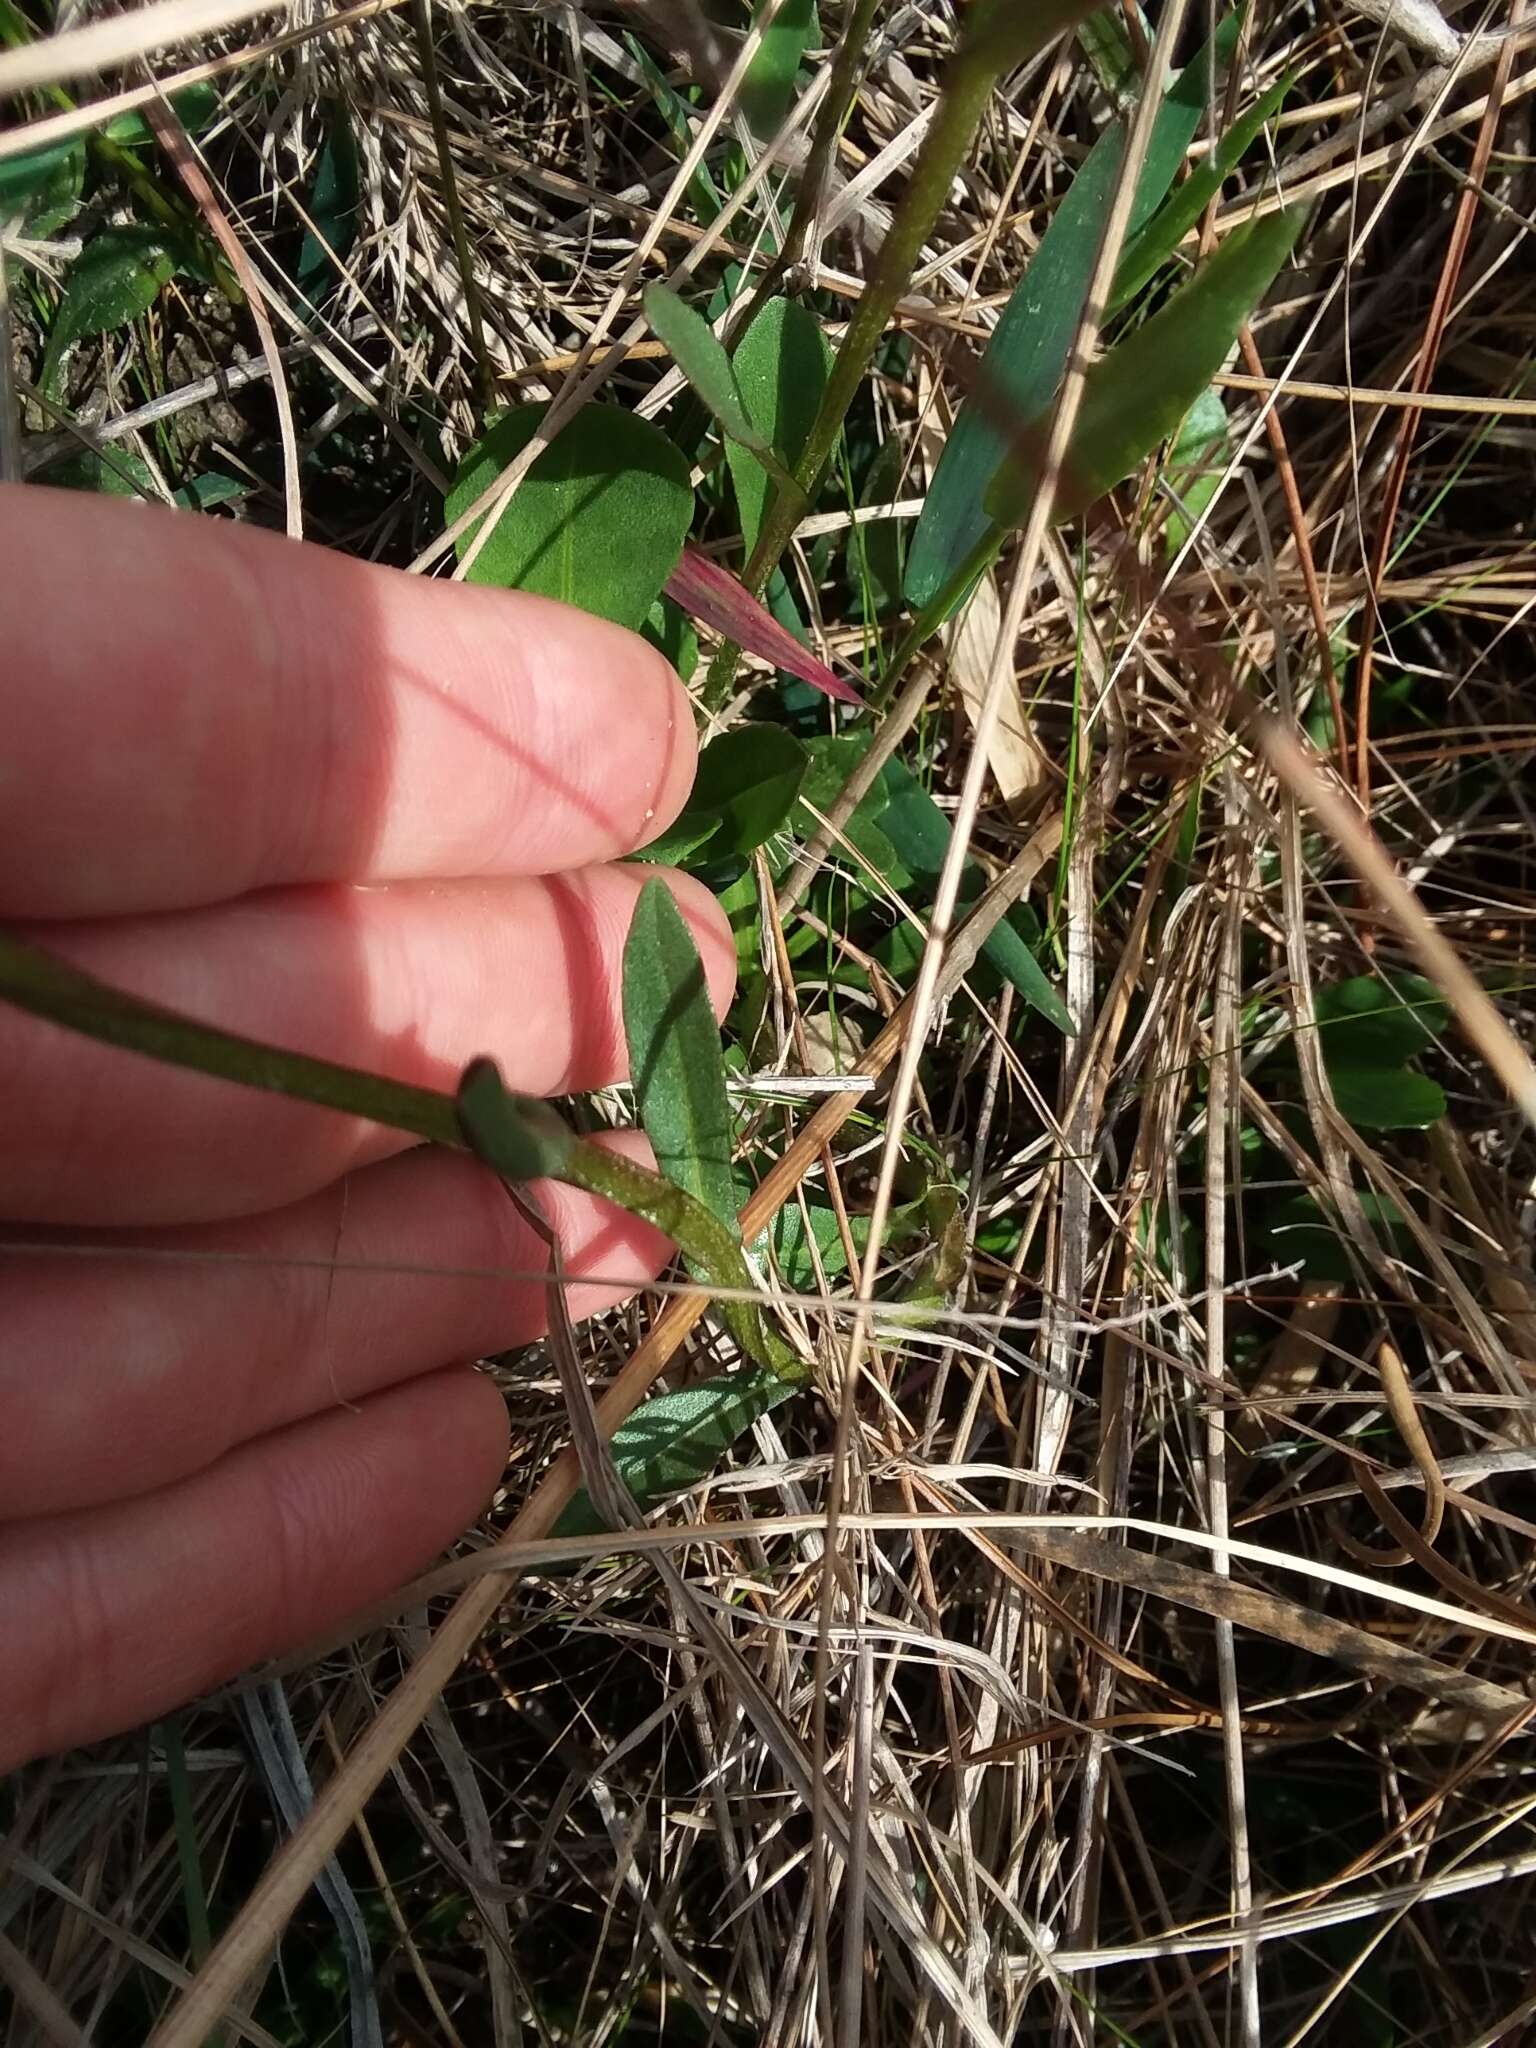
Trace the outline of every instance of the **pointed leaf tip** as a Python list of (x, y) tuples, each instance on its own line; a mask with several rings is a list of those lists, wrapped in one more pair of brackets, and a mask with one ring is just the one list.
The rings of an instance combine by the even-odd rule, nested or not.
[(665, 585), (666, 594), (685, 611), (747, 651), (765, 659), (837, 701), (861, 707), (863, 700), (858, 691), (800, 644), (734, 576), (690, 544)]

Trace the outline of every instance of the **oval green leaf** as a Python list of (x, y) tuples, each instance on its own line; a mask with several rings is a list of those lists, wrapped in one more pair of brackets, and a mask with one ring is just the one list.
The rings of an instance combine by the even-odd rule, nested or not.
[(649, 862), (671, 862), (702, 848), (709, 858), (752, 852), (782, 827), (792, 810), (810, 764), (807, 749), (781, 726), (749, 724), (718, 737), (703, 749), (688, 804), (670, 829), (642, 853)]
[(771, 454), (770, 445), (749, 416), (728, 355), (707, 320), (662, 283), (652, 283), (644, 294), (645, 313), (655, 334), (671, 353), (675, 363), (727, 435), (757, 452)]
[(1396, 1130), (1428, 1128), (1446, 1113), (1448, 1105), (1443, 1089), (1430, 1078), (1404, 1067), (1355, 1066), (1329, 1062), (1328, 1075), (1337, 1108), (1350, 1123), (1361, 1129)]
[(135, 224), (104, 228), (85, 246), (70, 272), (66, 288), (50, 331), (39, 384), (51, 396), (67, 349), (78, 339), (114, 331), (149, 309), (178, 267), (178, 258), (163, 230)]
[(1397, 1065), (1427, 1050), (1449, 1027), (1449, 1007), (1434, 984), (1416, 974), (1356, 975), (1317, 991), (1315, 1009), (1324, 1056), (1330, 1065)]
[[(796, 1386), (762, 1366), (719, 1377), (647, 1400), (616, 1432), (609, 1447), (618, 1472), (641, 1509), (707, 1478), (734, 1443), (755, 1421), (798, 1391)], [(583, 1488), (557, 1521), (553, 1533), (558, 1536), (595, 1535), (608, 1527)]]
[[(772, 298), (760, 309), (735, 350), (731, 365), (750, 420), (785, 470), (792, 471), (805, 446), (830, 370), (831, 353), (816, 316), (801, 301)], [(736, 494), (743, 536), (748, 553), (755, 546), (771, 489), (770, 475), (753, 454), (739, 445), (727, 444), (726, 455)]]
[[(170, 95), (169, 103), (181, 125), (192, 135), (200, 134), (210, 126), (221, 110), (222, 98), (219, 87), (211, 81), (201, 81)], [(154, 132), (143, 113), (132, 110), (108, 121), (102, 131), (106, 139), (121, 146), (132, 147), (146, 144), (154, 140)]]
[[(575, 417), (537, 459), (468, 572), (469, 581), (549, 595), (636, 630), (641, 626), (679, 558), (694, 506), (688, 464), (660, 430), (630, 413), (604, 405), (590, 405)], [(444, 506), (450, 524), (468, 509), (525, 447), (545, 413), (542, 404), (519, 408), (500, 419), (466, 456)], [(456, 543), (462, 559), (482, 522), (476, 522)]]
[(622, 1009), (636, 1106), (662, 1175), (696, 1199), (733, 1232), (737, 1231), (737, 1204), (731, 1168), (732, 1126), (720, 1040), (703, 967), (693, 937), (668, 888), (653, 880), (641, 890), (623, 954)]

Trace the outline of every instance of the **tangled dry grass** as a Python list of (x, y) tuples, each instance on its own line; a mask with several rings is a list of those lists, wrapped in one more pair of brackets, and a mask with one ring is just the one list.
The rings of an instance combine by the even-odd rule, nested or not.
[[(656, 1522), (655, 1535), (574, 1575), (526, 1544), (480, 1600), (471, 1646), (375, 1760), (378, 1791), (360, 1805), (345, 1772), (446, 1610), (442, 1578), (388, 1625), (184, 1722), (188, 1814), (172, 1813), (163, 1733), (33, 1768), (11, 1785), (0, 1895), (9, 2042), (165, 2040), (948, 2042), (1351, 2042), (1466, 2048), (1524, 2039), (1533, 2023), (1532, 1379), (1536, 1348), (1531, 1131), (1490, 1069), (1487, 1028), (1458, 1011), (1427, 1057), (1451, 1110), (1425, 1130), (1363, 1130), (1336, 1109), (1317, 1030), (1317, 992), (1359, 974), (1421, 970), (1436, 934), (1531, 1041), (1531, 701), (1536, 294), (1530, 251), (1536, 52), (1517, 0), (1506, 16), (1379, 23), (1377, 10), (1260, 4), (1245, 30), (1242, 100), (1295, 70), (1293, 95), (1206, 232), (1281, 194), (1310, 210), (1299, 258), (1222, 383), (1231, 437), (1217, 493), (1192, 535), (1158, 475), (1046, 549), (972, 841), (989, 874), (1042, 910), (1078, 1029), (1065, 1041), (995, 989), (962, 982), (927, 1030), (908, 1136), (964, 1185), (965, 1270), (944, 1314), (875, 1321), (850, 1391), (847, 1280), (782, 1303), (817, 1343), (820, 1394), (759, 1423), (750, 1456)], [(409, 564), (440, 530), (439, 484), (480, 417), (476, 320), (502, 395), (556, 396), (587, 345), (626, 332), (645, 276), (756, 265), (765, 222), (786, 216), (843, 12), (830, 4), (792, 117), (767, 153), (721, 88), (739, 44), (686, 6), (440, 6), (429, 22), (479, 307), (464, 294), (415, 14), (372, 4), (332, 13), (301, 3), (155, 60), (162, 81), (210, 64), (226, 97), (202, 150), (256, 275), (279, 279), (339, 108), (359, 150), (361, 227), (322, 319), (278, 332), (307, 533), (364, 555)], [(899, 451), (877, 505), (910, 522), (984, 337), (1109, 105), (1103, 81), (1070, 43), (1000, 93), (900, 312), (905, 346), (872, 380), (868, 432)], [(900, 191), (953, 31), (947, 8), (891, 3), (877, 12), (856, 103), (804, 263), (834, 339)], [(165, 380), (146, 401), (108, 350), (81, 416), (101, 445), (134, 446), (159, 422), (252, 476), (251, 516), (284, 517), (268, 368), (237, 316), (209, 301), (166, 320)], [(225, 1927), (313, 1794), (328, 1783), (354, 1825), (291, 1921), (268, 1894), (220, 2035), (176, 2003), (204, 1939), (187, 1914), (187, 1841)], [(959, 790), (1002, 597), (990, 582), (886, 727), (945, 802)], [(769, 1016), (751, 1065), (794, 1072), (837, 1014), (875, 1045), (882, 1020), (839, 996), (817, 896), (768, 923)], [(829, 1098), (808, 1141), (803, 1109), (762, 1104), (748, 1156), (793, 1158), (804, 1190), (867, 1206), (882, 1098)], [(515, 1457), (465, 1578), (569, 1436), (557, 1378), (538, 1355), (505, 1362)], [(790, 574), (829, 652), (868, 664), (871, 628), (826, 610), (811, 539), (848, 545), (852, 512), (824, 504), (803, 531)], [(665, 1306), (651, 1298), (583, 1333), (594, 1385), (613, 1379)], [(643, 336), (608, 371), (610, 395), (654, 413), (677, 382)], [(708, 150), (726, 206), (708, 218), (661, 107), (684, 125), (719, 118)], [(1293, 743), (1306, 733), (1359, 799), (1341, 840)], [(703, 1324), (651, 1358), (676, 1385), (728, 1353)], [(1370, 835), (1414, 894), (1407, 910), (1360, 863)], [(22, 452), (41, 468), (66, 431), (39, 427)]]

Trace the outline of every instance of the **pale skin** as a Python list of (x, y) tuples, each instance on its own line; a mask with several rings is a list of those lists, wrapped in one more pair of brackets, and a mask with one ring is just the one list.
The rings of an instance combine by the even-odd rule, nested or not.
[[(541, 599), (408, 577), (228, 524), (77, 495), (0, 487), (0, 559), (7, 563), (0, 712), (0, 921), (118, 986), (262, 1039), (448, 1090), (469, 1057), (491, 1053), (514, 1091), (553, 1096), (624, 1077), (618, 967), (630, 910), (651, 869), (619, 864), (682, 808), (696, 760), (690, 704), (670, 668), (635, 636)], [(425, 1566), (485, 1508), (503, 1475), (508, 1430), (500, 1394), (471, 1361), (534, 1337), (544, 1325), (543, 1247), (484, 1168), (370, 1125), (158, 1065), (0, 1006), (0, 1769), (157, 1717), (255, 1662), (318, 1637)], [(538, 1190), (564, 1247), (574, 1315), (589, 1315), (658, 1271), (670, 1248), (641, 1221), (571, 1188)], [(732, 988), (734, 948), (714, 899), (685, 876), (670, 877), (722, 1009)], [(445, 1279), (431, 1268), (506, 1269), (527, 1278)]]

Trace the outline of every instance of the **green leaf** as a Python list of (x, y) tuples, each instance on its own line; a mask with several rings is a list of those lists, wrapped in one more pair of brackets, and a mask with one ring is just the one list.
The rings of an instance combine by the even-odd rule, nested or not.
[(40, 381), (43, 391), (53, 395), (66, 350), (80, 338), (115, 331), (148, 310), (178, 267), (178, 258), (163, 230), (134, 224), (104, 228), (87, 244), (73, 265), (50, 331)]
[(662, 1174), (736, 1231), (737, 1204), (731, 1168), (732, 1126), (719, 1034), (700, 957), (691, 934), (668, 888), (653, 880), (643, 888), (635, 908), (623, 956), (622, 1005), (631, 1076), (638, 1111)]
[[(1127, 476), (1158, 444), (1176, 432), (1188, 411), (1220, 369), (1240, 327), (1263, 296), (1291, 252), (1303, 215), (1294, 209), (1257, 218), (1234, 231), (1168, 302), (1090, 369), (1057, 494), (1056, 516), (1063, 519), (1082, 511)], [(1035, 465), (1014, 458), (1006, 463), (986, 495), (987, 510), (1001, 526), (1015, 526), (1026, 517), (1038, 482)]]
[(725, 433), (748, 448), (772, 457), (771, 444), (750, 418), (730, 360), (708, 321), (665, 285), (652, 282), (644, 294), (645, 314), (655, 334), (671, 353), (676, 364)]
[(1291, 73), (1279, 81), (1231, 125), (1206, 162), (1198, 166), (1140, 231), (1129, 236), (1116, 275), (1110, 301), (1112, 312), (1128, 303), (1178, 247), (1266, 124), (1279, 112), (1296, 79)]
[[(1078, 327), (1125, 145), (1127, 125), (1118, 120), (1100, 135), (1066, 192), (998, 323), (977, 372), (989, 397), (962, 406), (932, 480), (909, 550), (904, 587), (909, 604), (921, 611), (944, 591), (989, 532), (986, 494), (1007, 453), (1007, 439), (996, 423), (998, 407), (1022, 422), (1044, 413), (1063, 375)], [(1212, 65), (1222, 63), (1236, 40), (1238, 17), (1229, 14), (1209, 43), (1173, 81), (1159, 109), (1137, 186), (1131, 226), (1148, 218), (1166, 192), (1203, 117)]]
[[(1113, 3), (1099, 7), (1078, 24), (1077, 41), (1100, 86), (1119, 111), (1135, 103), (1140, 83), (1140, 70), (1121, 8)], [(1145, 27), (1145, 18), (1138, 8), (1138, 17)]]
[(175, 491), (174, 496), (177, 505), (189, 510), (206, 511), (223, 504), (238, 502), (250, 495), (254, 486), (247, 481), (219, 472), (203, 472), (189, 480)]
[[(844, 835), (897, 889), (915, 888), (918, 907), (932, 896), (953, 830), (947, 817), (900, 759), (885, 762), (872, 788), (843, 829)], [(1071, 1017), (1019, 927), (1025, 919), (1017, 909), (994, 926), (981, 954), (1038, 1012), (1065, 1034), (1072, 1030)], [(867, 734), (849, 734), (812, 741), (814, 767), (804, 792), (825, 815), (870, 742)], [(981, 866), (968, 862), (962, 873), (959, 907), (963, 912), (978, 900), (987, 885)], [(800, 828), (808, 837), (817, 827), (807, 812)]]
[[(692, 109), (671, 84), (639, 39), (627, 31), (623, 37), (624, 47), (638, 66), (670, 133), (678, 162), (686, 157), (693, 143)], [(700, 223), (707, 226), (721, 212), (722, 200), (707, 165), (701, 161), (691, 176), (688, 188), (689, 197)]]
[[(170, 105), (181, 124), (193, 136), (209, 128), (221, 111), (222, 100), (219, 88), (211, 81), (201, 81), (170, 95)], [(134, 147), (150, 143), (155, 139), (153, 130), (142, 112), (134, 110), (112, 118), (102, 131), (106, 139), (121, 146)]]
[(341, 279), (336, 264), (345, 260), (356, 240), (360, 187), (357, 150), (346, 105), (339, 101), (332, 109), (326, 142), (321, 150), (306, 208), (313, 226), (306, 230), (295, 270), (295, 283), (306, 298), (316, 305), (328, 298)]
[(685, 810), (666, 830), (646, 846), (635, 851), (630, 859), (645, 865), (679, 866), (687, 862), (713, 839), (719, 825), (719, 815), (707, 812)]
[(42, 478), (50, 487), (85, 491), (130, 498), (142, 498), (158, 501), (160, 496), (147, 463), (130, 447), (108, 447), (101, 450), (81, 449), (50, 465)]
[[(836, 1212), (824, 1204), (806, 1203), (805, 1210), (793, 1199), (781, 1208), (760, 1244), (771, 1248), (777, 1270), (786, 1287), (797, 1292), (810, 1291), (817, 1283), (817, 1265), (829, 1279), (847, 1271), (847, 1256)], [(884, 1242), (889, 1249), (910, 1241), (925, 1230), (943, 1237), (959, 1201), (959, 1191), (948, 1181), (925, 1186), (918, 1194), (890, 1208)], [(856, 1253), (862, 1257), (868, 1243), (870, 1217), (857, 1212), (848, 1217), (849, 1233)]]
[[(635, 415), (604, 405), (589, 405), (566, 426), (533, 465), (468, 574), (468, 581), (538, 591), (634, 629), (641, 625), (680, 556), (694, 505), (687, 463), (663, 433)], [(519, 408), (500, 419), (466, 456), (444, 507), (450, 523), (468, 509), (525, 446), (545, 414), (542, 404)], [(461, 559), (482, 522), (477, 522), (456, 543)]]
[[(785, 469), (792, 471), (805, 446), (830, 369), (831, 353), (815, 315), (797, 299), (773, 298), (761, 308), (737, 346), (731, 365), (749, 417)], [(768, 472), (748, 450), (728, 443), (725, 453), (735, 489), (744, 541), (749, 553), (758, 537), (771, 488)]]
[[(811, 767), (800, 794), (804, 804), (824, 816), (829, 815), (871, 741), (868, 733), (818, 735), (810, 741)], [(879, 779), (842, 826), (842, 836), (876, 873), (890, 880), (899, 889), (912, 879), (900, 861), (891, 838), (881, 829), (879, 818), (888, 798), (883, 784)], [(800, 821), (800, 831), (808, 838), (818, 827), (808, 808)]]
[(1448, 1106), (1444, 1092), (1435, 1081), (1407, 1068), (1386, 1066), (1359, 1066), (1329, 1062), (1328, 1073), (1337, 1108), (1348, 1121), (1358, 1127), (1379, 1130), (1420, 1129), (1428, 1127), (1445, 1114)]
[[(880, 777), (889, 798), (877, 821), (917, 880), (936, 885), (952, 831), (949, 819), (900, 760), (887, 761)], [(1042, 1016), (1064, 1034), (1072, 1031), (1071, 1015), (1012, 918), (1007, 916), (996, 925), (982, 948), (982, 954)], [(983, 894), (987, 880), (980, 866), (969, 862), (963, 871), (958, 907), (963, 913)]]
[[(1261, 1227), (1275, 1261), (1288, 1265), (1299, 1258), (1306, 1278), (1347, 1281), (1353, 1272), (1337, 1227), (1314, 1198), (1304, 1194), (1275, 1203), (1261, 1218)], [(1406, 1221), (1397, 1203), (1367, 1191), (1356, 1196), (1366, 1217), (1387, 1245), (1396, 1250)]]
[[(761, 137), (772, 136), (787, 115), (804, 51), (820, 35), (815, 0), (784, 0), (765, 34), (740, 86), (739, 103), (755, 133)], [(754, 10), (754, 19), (763, 13), (768, 0), (759, 0)]]
[(691, 620), (683, 608), (664, 595), (651, 605), (640, 628), (643, 637), (668, 660), (683, 682), (687, 683), (696, 671), (699, 655), (698, 636)]
[[(159, 502), (160, 494), (148, 465), (138, 453), (127, 446), (108, 445), (99, 450), (82, 449), (49, 466), (42, 477), (51, 487), (80, 490)], [(202, 511), (247, 497), (253, 487), (248, 482), (217, 472), (206, 472), (192, 478), (172, 493), (175, 504), (184, 509)]]
[(85, 145), (79, 136), (37, 148), (10, 159), (0, 160), (0, 224), (13, 224), (31, 239), (44, 240), (71, 219), (79, 207), (83, 185)]
[(1163, 471), (1163, 482), (1176, 501), (1164, 531), (1167, 544), (1172, 550), (1180, 547), (1219, 486), (1228, 444), (1228, 419), (1220, 392), (1213, 385), (1196, 400), (1177, 432)]
[(705, 846), (710, 858), (750, 852), (779, 830), (791, 812), (807, 772), (809, 756), (805, 747), (779, 725), (746, 725), (716, 738), (702, 752), (688, 805), (670, 829), (642, 852), (644, 860), (669, 863)]
[[(707, 1478), (736, 1440), (762, 1416), (797, 1392), (796, 1386), (761, 1366), (652, 1397), (616, 1430), (610, 1448), (616, 1469), (641, 1509)], [(596, 1534), (607, 1527), (583, 1488), (561, 1515), (553, 1532), (557, 1537)]]
[(1315, 1003), (1320, 1045), (1337, 1107), (1351, 1122), (1362, 1128), (1384, 1130), (1425, 1128), (1446, 1113), (1447, 1101), (1439, 1084), (1404, 1064), (1429, 1048), (1449, 1024), (1449, 1009), (1433, 984), (1415, 974), (1357, 976), (1319, 990)]
[[(903, 522), (894, 519), (859, 522), (850, 534), (850, 572), (854, 574), (861, 610), (866, 622), (873, 623), (891, 615), (901, 606)], [(864, 506), (876, 506), (890, 502), (898, 495), (906, 457), (900, 441), (894, 435), (882, 444), (866, 475), (861, 495)]]
[(1449, 1027), (1449, 1009), (1436, 987), (1423, 977), (1406, 973), (1354, 977), (1318, 990), (1314, 1005), (1324, 1057), (1331, 1068), (1337, 1063), (1358, 1066), (1398, 1065), (1428, 1049)]

